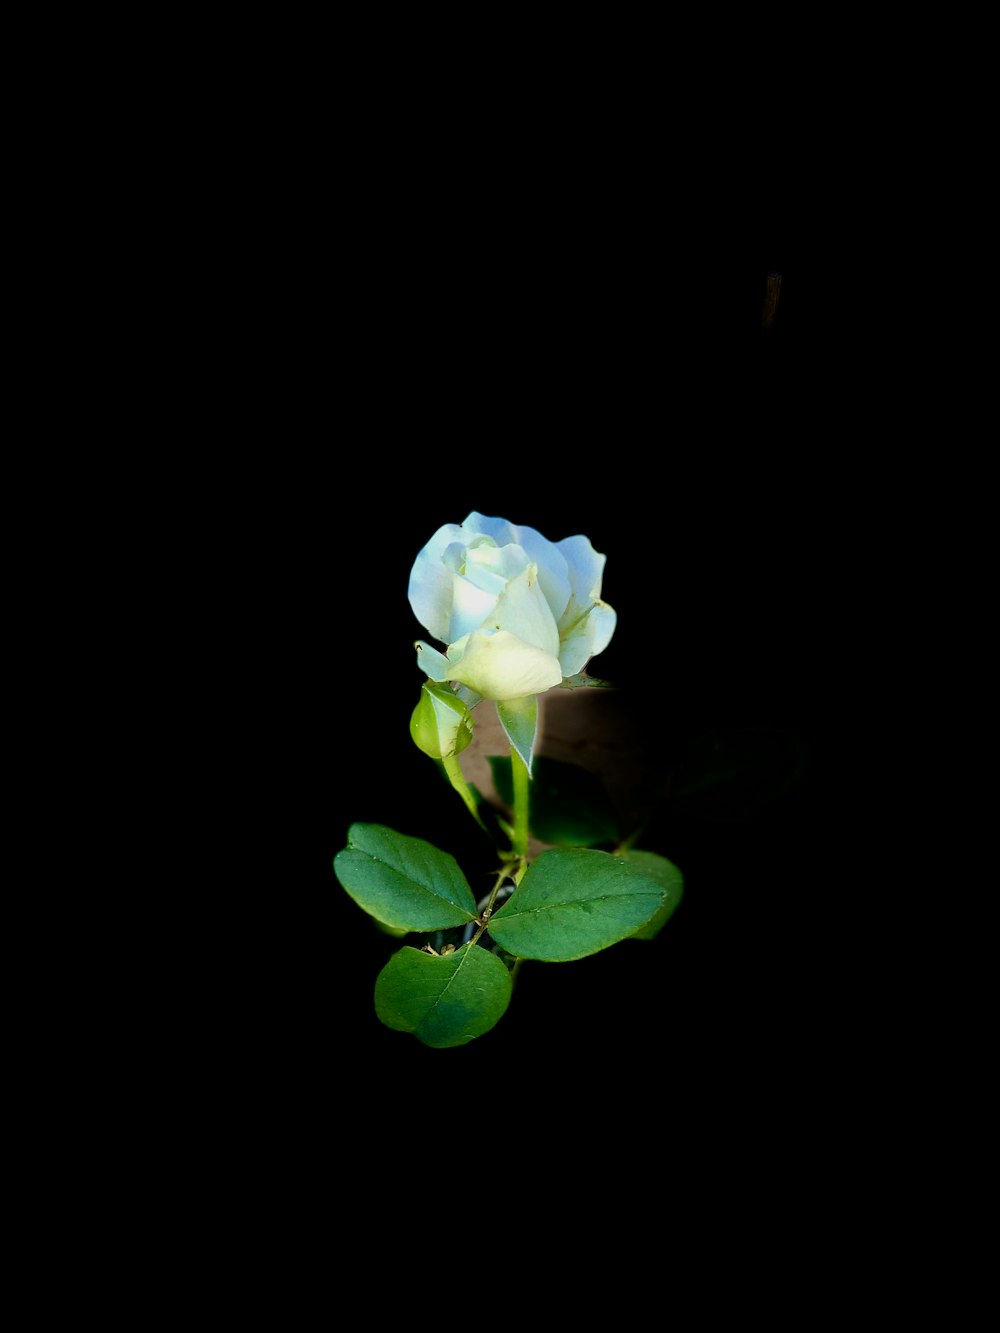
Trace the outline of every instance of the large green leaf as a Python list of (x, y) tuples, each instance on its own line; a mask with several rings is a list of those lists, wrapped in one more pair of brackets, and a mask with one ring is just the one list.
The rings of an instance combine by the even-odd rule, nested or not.
[(656, 882), (667, 894), (664, 904), (647, 923), (634, 933), (630, 938), (646, 940), (654, 938), (673, 914), (683, 895), (683, 875), (677, 866), (661, 855), (643, 850), (630, 850), (625, 857), (632, 867)]
[(557, 848), (544, 852), (529, 868), (520, 884), (500, 910), (490, 919), (489, 932), (495, 941), (515, 956), (552, 962), (571, 961), (597, 952), (637, 932), (664, 906), (666, 890), (623, 857), (588, 848)]
[(334, 857), (334, 870), (342, 886), (360, 907), (385, 925), (403, 930), (426, 931), (467, 924), (476, 918), (476, 905), (470, 886), (454, 858), (424, 840), (399, 833), (382, 825), (355, 823), (349, 829), (347, 846)]
[(380, 1020), (391, 1029), (412, 1033), (427, 1046), (441, 1048), (464, 1045), (494, 1027), (507, 1009), (512, 993), (511, 973), (495, 954), (477, 945), (468, 944), (449, 954), (438, 956), (407, 946), (395, 953), (377, 977), (375, 988), (375, 1009)]
[[(565, 846), (592, 846), (616, 841), (619, 836), (619, 824), (614, 808), (601, 781), (596, 775), (580, 766), (538, 755), (534, 762), (534, 770), (529, 789), (529, 824), (531, 831), (540, 841)], [(513, 804), (513, 787), (510, 757), (490, 756), (489, 761), (495, 787), (500, 798), (509, 806)]]

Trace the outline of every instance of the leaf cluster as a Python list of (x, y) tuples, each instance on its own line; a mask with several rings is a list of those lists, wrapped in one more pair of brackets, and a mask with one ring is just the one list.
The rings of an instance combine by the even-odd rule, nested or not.
[[(494, 890), (479, 904), (456, 858), (426, 841), (374, 823), (355, 823), (349, 828), (347, 844), (334, 858), (335, 875), (350, 897), (386, 932), (397, 937), (427, 935), (423, 944), (404, 943), (390, 958), (375, 982), (374, 1002), (379, 1019), (390, 1028), (415, 1035), (425, 1045), (438, 1048), (464, 1045), (495, 1027), (510, 1005), (518, 968), (526, 960), (551, 963), (578, 961), (628, 939), (653, 940), (673, 914), (683, 894), (683, 875), (666, 857), (619, 842), (616, 815), (598, 779), (575, 766), (537, 758), (530, 789), (530, 823), (537, 840), (550, 845), (532, 861), (501, 852)], [(512, 759), (490, 759), (497, 795), (509, 803), (513, 795)]]

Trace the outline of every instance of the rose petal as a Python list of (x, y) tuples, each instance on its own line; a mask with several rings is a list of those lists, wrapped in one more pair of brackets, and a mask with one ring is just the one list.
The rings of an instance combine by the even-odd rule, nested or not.
[(472, 544), (477, 535), (485, 535), (491, 538), (499, 548), (516, 541), (511, 525), (504, 519), (485, 516), (476, 511), (472, 511), (463, 522), (461, 526), (462, 539), (467, 545)]
[(417, 652), (417, 660), (419, 668), (433, 681), (442, 682), (452, 679), (452, 664), (450, 660), (436, 649), (422, 641), (417, 641), (415, 645)]
[(498, 601), (498, 592), (483, 591), (463, 576), (454, 576), (450, 592), (452, 599), (451, 612), (446, 632), (442, 637), (444, 642), (449, 643), (456, 641), (481, 626), (493, 613)]
[(481, 626), (485, 631), (505, 629), (524, 642), (540, 649), (552, 657), (557, 657), (559, 652), (559, 634), (555, 619), (541, 586), (536, 565), (531, 565), (519, 576), (508, 583), (503, 593), (498, 599), (492, 618)]
[(560, 664), (565, 677), (572, 676), (582, 671), (590, 659), (605, 648), (613, 635), (617, 619), (616, 612), (606, 603), (598, 602), (570, 628), (561, 641), (559, 653)]
[(569, 624), (584, 610), (601, 598), (603, 574), (606, 562), (606, 556), (596, 551), (587, 536), (577, 535), (561, 540), (557, 545), (566, 560), (571, 592), (571, 596), (559, 624)]
[(451, 547), (461, 538), (461, 530), (457, 525), (449, 524), (441, 527), (418, 554), (410, 573), (408, 592), (410, 604), (419, 623), (434, 637), (443, 642), (448, 642), (451, 613), (453, 576), (446, 557)]
[(556, 657), (518, 638), (505, 629), (491, 634), (477, 630), (448, 649), (449, 678), (467, 686), (484, 699), (507, 700), (542, 693), (561, 683), (563, 672)]
[(522, 526), (514, 529), (517, 541), (537, 567), (540, 584), (556, 621), (560, 620), (570, 597), (571, 589), (566, 558), (557, 544), (551, 542), (531, 527)]

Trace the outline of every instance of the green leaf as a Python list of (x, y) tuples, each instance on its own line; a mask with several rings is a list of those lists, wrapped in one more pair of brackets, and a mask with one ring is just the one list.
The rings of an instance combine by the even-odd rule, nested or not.
[(424, 1044), (438, 1049), (466, 1044), (491, 1029), (506, 1011), (512, 994), (511, 973), (495, 954), (477, 945), (467, 944), (449, 954), (438, 956), (405, 945), (381, 970), (375, 984), (375, 1008), (380, 1021), (391, 1029), (412, 1033)]
[(515, 956), (552, 962), (571, 961), (593, 954), (634, 934), (664, 906), (666, 890), (623, 857), (597, 850), (577, 848), (548, 850), (532, 863), (517, 889), (489, 922), (489, 933), (495, 941)]
[[(593, 846), (617, 841), (620, 835), (617, 816), (605, 789), (596, 775), (579, 766), (540, 756), (535, 759), (535, 770), (529, 789), (529, 824), (531, 831), (540, 841), (565, 846)], [(511, 762), (507, 757), (489, 756), (495, 789), (503, 802), (510, 806), (513, 801)]]
[(373, 926), (380, 932), (397, 939), (405, 937), (410, 932), (405, 928), (398, 928), (389, 926), (373, 917)]
[(424, 840), (402, 834), (378, 824), (354, 823), (349, 830), (347, 847), (334, 857), (334, 870), (342, 886), (360, 907), (385, 925), (409, 931), (441, 929), (466, 924), (476, 918), (476, 905), (470, 886), (454, 858)]
[(679, 868), (666, 858), (655, 853), (641, 850), (631, 850), (624, 856), (632, 867), (656, 882), (668, 894), (664, 904), (645, 925), (635, 932), (630, 938), (648, 940), (655, 937), (673, 914), (683, 895), (683, 876)]

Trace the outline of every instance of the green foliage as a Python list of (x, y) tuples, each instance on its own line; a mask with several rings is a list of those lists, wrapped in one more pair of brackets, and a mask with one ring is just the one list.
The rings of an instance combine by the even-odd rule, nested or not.
[(628, 862), (633, 868), (659, 885), (666, 895), (663, 904), (646, 923), (629, 938), (644, 940), (653, 939), (671, 917), (683, 897), (683, 876), (679, 868), (666, 858), (655, 853), (631, 849), (625, 855)]
[[(617, 814), (599, 778), (581, 767), (535, 756), (529, 780), (515, 790), (511, 757), (489, 756), (494, 786), (502, 803), (515, 811), (515, 824), (466, 781), (457, 757), (473, 730), (468, 709), (481, 703), (460, 698), (444, 685), (425, 686), (411, 721), (411, 736), (447, 777), (499, 852), (491, 891), (477, 904), (470, 884), (454, 857), (427, 842), (376, 823), (352, 823), (346, 845), (334, 858), (334, 871), (342, 887), (385, 936), (396, 941), (414, 931), (429, 937), (423, 947), (400, 946), (375, 978), (375, 1010), (386, 1027), (412, 1035), (427, 1047), (446, 1048), (467, 1044), (494, 1028), (510, 1005), (518, 969), (526, 961), (550, 963), (578, 961), (627, 939), (653, 941), (677, 909), (685, 890), (682, 872), (664, 856), (623, 844)], [(714, 737), (691, 755), (678, 796), (697, 805), (707, 795), (738, 799), (751, 782), (761, 747), (756, 742), (724, 743)], [(513, 753), (532, 755), (537, 710), (534, 699), (497, 709)], [(549, 849), (530, 861), (523, 838), (524, 823)]]
[(348, 832), (348, 846), (335, 856), (334, 869), (340, 883), (359, 906), (386, 926), (412, 931), (428, 931), (466, 924), (476, 918), (476, 905), (469, 884), (454, 858), (421, 839), (404, 835), (378, 824), (354, 823)]
[(590, 848), (546, 850), (530, 867), (511, 897), (489, 920), (491, 937), (514, 956), (550, 962), (572, 961), (600, 951), (632, 935), (665, 906), (666, 890), (624, 858)]
[(375, 1009), (381, 1021), (390, 1028), (413, 1034), (428, 1047), (443, 1048), (463, 1045), (491, 1029), (505, 1013), (512, 995), (511, 973), (495, 954), (469, 943), (455, 951), (439, 956), (404, 945), (381, 970), (375, 985)]
[[(595, 775), (582, 767), (541, 756), (535, 758), (529, 797), (529, 825), (538, 841), (561, 846), (594, 847), (615, 842), (621, 836), (617, 816), (603, 785)], [(500, 798), (508, 806), (513, 804), (512, 764), (510, 757), (490, 756), (489, 762), (495, 787)]]

